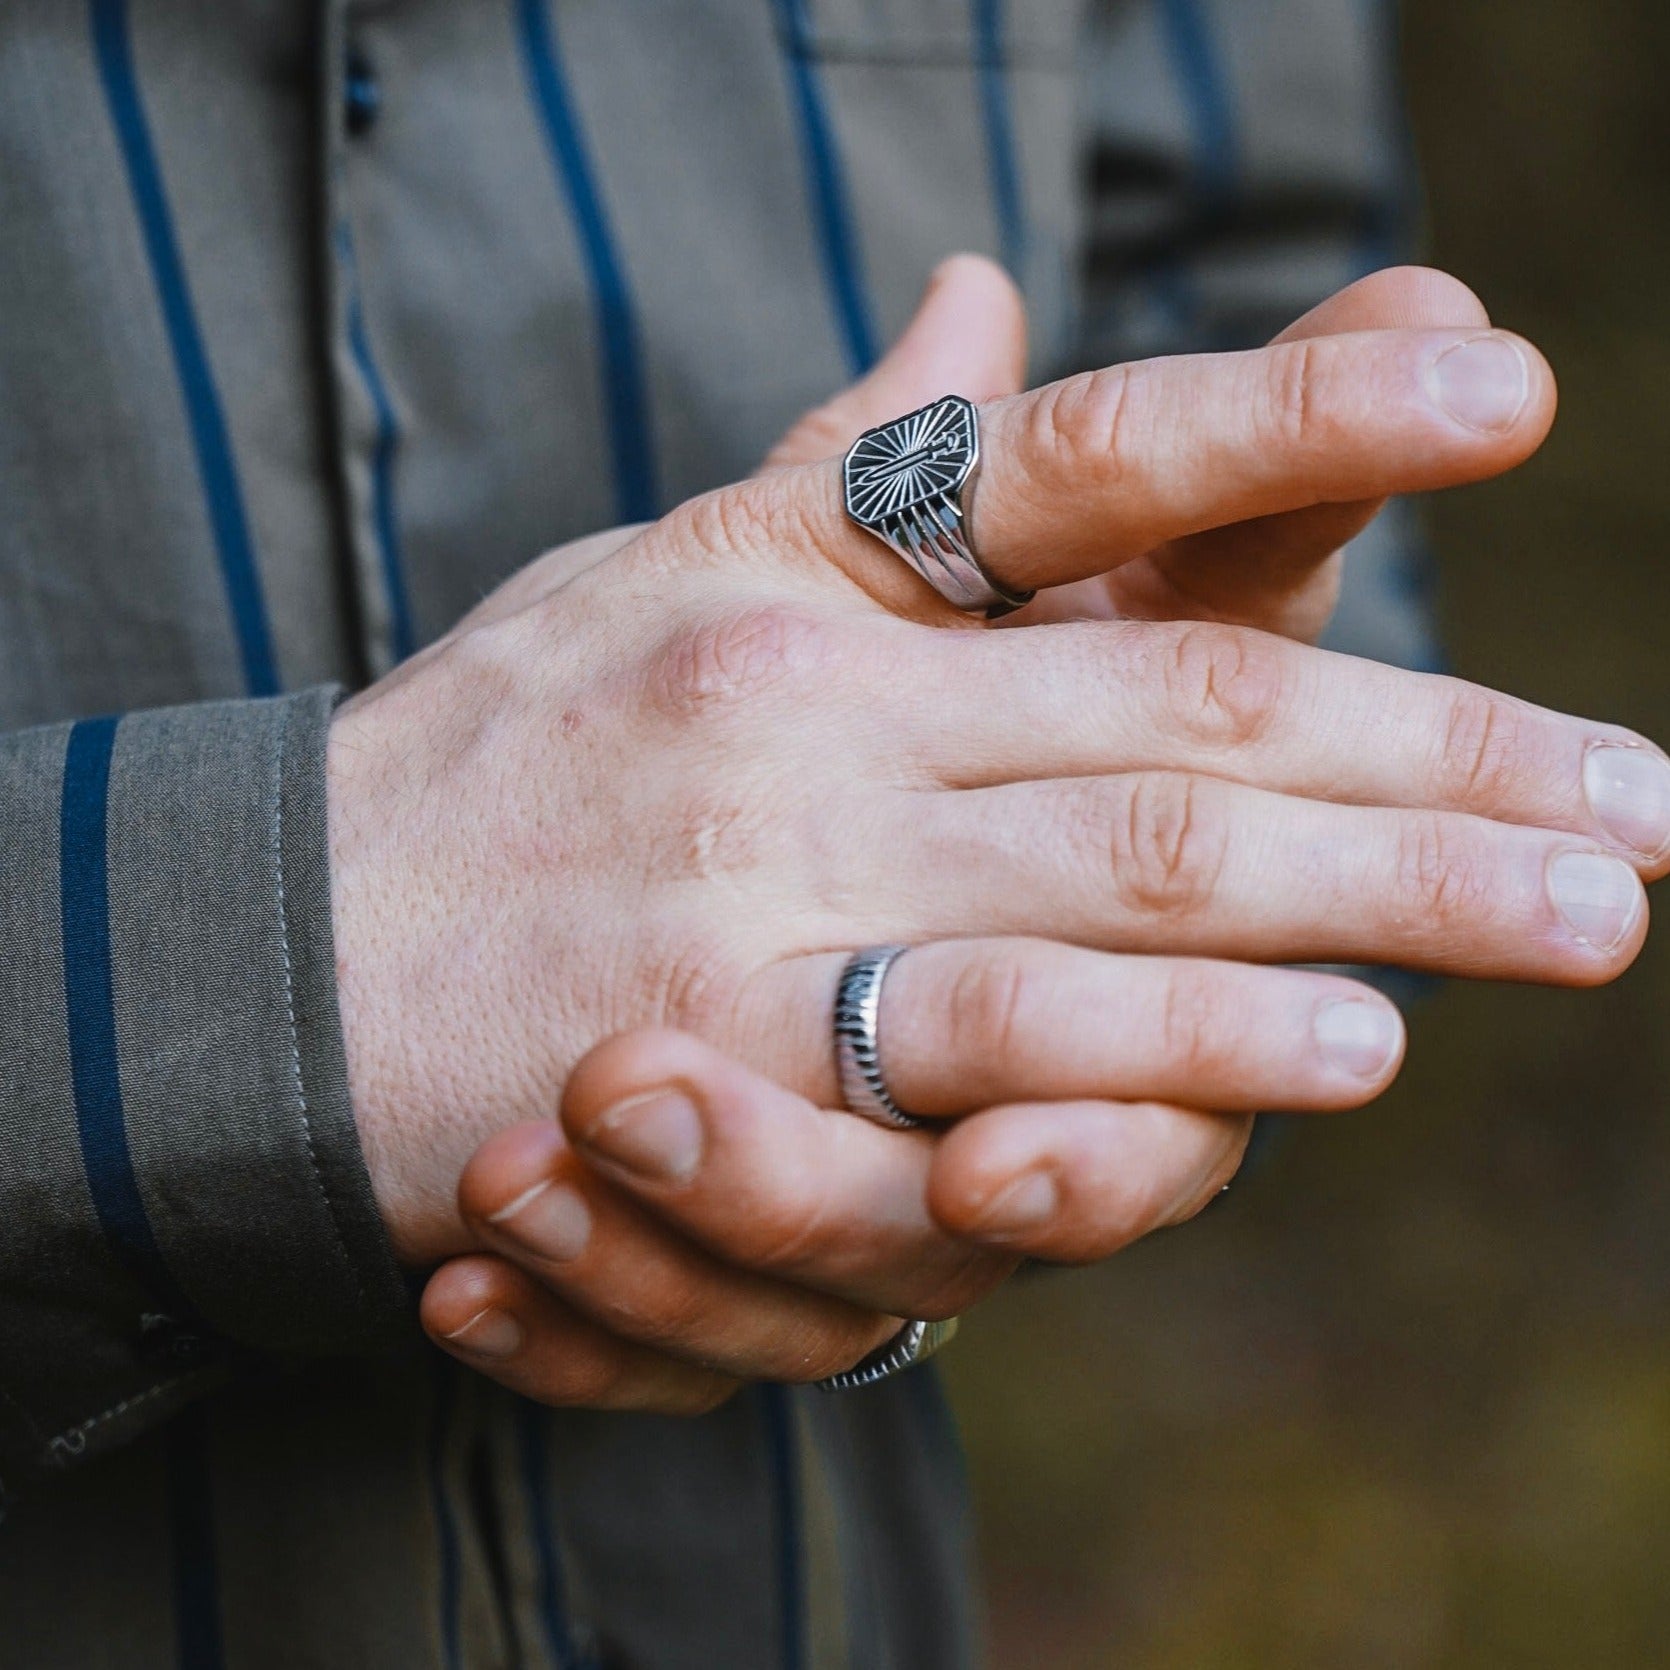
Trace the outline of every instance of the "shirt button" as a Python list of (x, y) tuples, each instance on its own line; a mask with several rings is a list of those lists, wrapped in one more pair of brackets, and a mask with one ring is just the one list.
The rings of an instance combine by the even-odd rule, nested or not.
[(350, 47), (347, 57), (344, 94), (346, 127), (350, 135), (360, 137), (369, 132), (376, 122), (381, 110), (382, 96), (379, 80), (369, 59), (359, 47)]
[(186, 1368), (201, 1362), (208, 1353), (208, 1343), (199, 1332), (166, 1315), (152, 1313), (142, 1316), (138, 1354), (142, 1360), (154, 1367), (167, 1369)]

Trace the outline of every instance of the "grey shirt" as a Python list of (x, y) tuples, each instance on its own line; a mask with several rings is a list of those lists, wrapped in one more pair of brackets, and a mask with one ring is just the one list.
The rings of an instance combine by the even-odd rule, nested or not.
[[(336, 695), (390, 668), (540, 550), (745, 473), (785, 423), (864, 367), (908, 316), (931, 266), (958, 247), (1000, 254), (1028, 291), (1039, 375), (1096, 360), (1257, 340), (1385, 255), (1406, 208), (1383, 17), (1364, 0), (1067, 0), (7, 0), (0, 12), (0, 1518), (0, 1657), (9, 1666), (781, 1667), (966, 1665), (974, 1654), (957, 1444), (931, 1373), (839, 1400), (764, 1386), (699, 1422), (544, 1412), (428, 1353), (378, 1220), (355, 1134), (334, 992), (322, 745)], [(1390, 523), (1359, 549), (1343, 614), (1354, 647), (1415, 663), (1429, 658), (1409, 544)]]

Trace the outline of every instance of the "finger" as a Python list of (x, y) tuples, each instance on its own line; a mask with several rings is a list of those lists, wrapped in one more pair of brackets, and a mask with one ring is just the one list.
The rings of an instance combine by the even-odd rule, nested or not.
[(1137, 770), (1190, 770), (1318, 800), (1463, 811), (1501, 821), (1568, 831), (1611, 846), (1656, 877), (1670, 864), (1670, 759), (1635, 732), (1553, 712), (1451, 677), (1414, 673), (1294, 644), (1246, 629), (1188, 623), (1079, 623), (1030, 634), (926, 634), (911, 671), (933, 697), (919, 703), (920, 720), (896, 725), (887, 738), (888, 758), (902, 781), (972, 787), (1020, 779)]
[(700, 1366), (650, 1350), (612, 1334), (574, 1310), (505, 1259), (474, 1254), (448, 1261), (429, 1279), (420, 1307), (421, 1322), (433, 1343), (521, 1396), (555, 1406), (693, 1415), (715, 1408), (736, 1389), (736, 1382)]
[(887, 1130), (842, 1111), (825, 1111), (686, 1034), (653, 1030), (608, 1040), (584, 1059), (569, 1080), (563, 1103), (563, 1125), (579, 1154), (605, 1178), (725, 1263), (828, 1294), (887, 1315), (932, 1318), (958, 1314), (1011, 1272), (1014, 1260), (986, 1249), (971, 1249), (939, 1229), (928, 1215), (924, 1194), (933, 1141), (930, 1134)]
[(1026, 323), (1024, 303), (1010, 276), (994, 262), (970, 253), (950, 256), (935, 269), (915, 316), (885, 357), (869, 373), (825, 404), (804, 415), (767, 456), (762, 469), (771, 471), (840, 456), (861, 433), (953, 392), (978, 403), (1017, 392), (1024, 384), (1026, 361)]
[[(982, 473), (973, 492), (972, 524), (982, 561), (1000, 583), (1017, 590), (1060, 584), (1108, 571), (1169, 541), (1223, 525), (1325, 504), (1339, 504), (1485, 479), (1523, 461), (1544, 439), (1555, 409), (1553, 375), (1533, 346), (1504, 332), (1380, 331), (1283, 344), (1251, 353), (1185, 357), (1109, 368), (988, 405), (982, 412)], [(744, 541), (761, 555), (784, 552), (797, 562), (836, 563), (891, 608), (944, 620), (906, 567), (844, 518), (838, 460), (694, 500), (675, 525), (698, 543)]]
[[(1218, 1110), (1324, 1112), (1360, 1106), (1381, 1093), (1396, 1075), (1404, 1050), (1404, 1026), (1393, 1004), (1355, 981), (1316, 973), (1159, 956), (1119, 956), (1038, 940), (950, 940), (919, 945), (892, 965), (883, 987), (878, 1034), (889, 1091), (903, 1108), (923, 1118), (955, 1117), (998, 1104), (1025, 1101), (1165, 1101)], [(834, 994), (846, 957), (841, 953), (808, 957), (778, 971), (754, 1051), (816, 1099), (839, 1101), (829, 1037)]]
[[(966, 1239), (1057, 1262), (1084, 1262), (1107, 1257), (1153, 1230), (1183, 1222), (1212, 1201), (1239, 1168), (1252, 1128), (1251, 1118), (1194, 1113), (1175, 1107), (1075, 1103), (1000, 1107), (951, 1128), (936, 1151), (929, 1182), (929, 1201), (935, 1219), (948, 1231)], [(1161, 1173), (1145, 1162), (1159, 1143), (1190, 1150), (1190, 1166)]]
[[(1192, 617), (1258, 624), (1298, 637), (1313, 638), (1331, 615), (1339, 584), (1338, 553), (1368, 526), (1384, 505), (1384, 497), (1287, 512), (1186, 537), (1155, 551), (1152, 567), (1133, 572), (1120, 593), (1122, 611), (1148, 618)], [(1279, 344), (1368, 330), (1489, 329), (1490, 318), (1482, 303), (1467, 286), (1447, 274), (1427, 268), (1400, 267), (1371, 274), (1321, 303), (1274, 339)]]
[(1279, 513), (1451, 486), (1492, 476), (1521, 462), (1544, 440), (1554, 413), (1554, 381), (1546, 363), (1530, 344), (1502, 332), (1444, 331), (1368, 331), (1285, 343), (1252, 353), (1174, 359), (1095, 372), (988, 408), (986, 463), (975, 512), (982, 552), (1005, 582), (1021, 588), (1084, 577), (1189, 534)]
[(900, 1320), (719, 1261), (632, 1201), (577, 1159), (559, 1126), (546, 1121), (501, 1132), (479, 1148), (464, 1171), (459, 1190), (460, 1213), (480, 1243), (508, 1259), (610, 1333), (736, 1379), (814, 1381), (849, 1367), (899, 1330)]
[(1577, 837), (1452, 813), (1329, 805), (1179, 773), (1154, 772), (905, 798), (898, 831), (863, 890), (873, 912), (857, 928), (873, 944), (968, 934), (1032, 934), (1107, 948), (1264, 961), (1387, 964), (1467, 976), (1589, 987), (1617, 977), (1638, 953), (1646, 928), (1646, 896), (1634, 868)]

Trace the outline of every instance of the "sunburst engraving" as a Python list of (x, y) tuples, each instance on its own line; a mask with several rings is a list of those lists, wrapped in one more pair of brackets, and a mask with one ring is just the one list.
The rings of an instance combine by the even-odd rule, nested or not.
[(966, 482), (978, 458), (974, 408), (963, 398), (950, 396), (861, 436), (848, 454), (845, 467), (845, 498), (850, 515), (875, 531), (898, 532), (902, 523), (913, 532), (924, 508), (946, 523), (948, 532), (957, 515), (953, 497)]
[(1005, 589), (984, 570), (972, 549), (967, 500), (980, 460), (979, 421), (973, 404), (954, 394), (860, 436), (846, 456), (843, 479), (844, 506), (854, 522), (881, 540), (956, 608), (995, 618), (1023, 605), (1032, 594)]

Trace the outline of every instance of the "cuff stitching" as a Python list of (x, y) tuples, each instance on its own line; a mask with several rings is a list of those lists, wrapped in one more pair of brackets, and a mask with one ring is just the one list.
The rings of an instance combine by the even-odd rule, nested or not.
[(272, 829), (272, 859), (281, 943), (286, 1013), (289, 1030), (293, 1087), (311, 1168), (335, 1234), (335, 1243), (348, 1272), (361, 1307), (369, 1303), (362, 1277), (350, 1251), (337, 1206), (320, 1163), (304, 1080), (295, 998), (288, 909), (284, 873), (283, 816), (285, 773), (291, 718), (286, 714), (275, 749), (274, 815)]
[(159, 1396), (166, 1391), (183, 1383), (190, 1376), (166, 1379), (155, 1384), (145, 1391), (126, 1398), (87, 1420), (69, 1428), (49, 1440), (46, 1445), (47, 1458), (62, 1467), (83, 1453), (88, 1436), (99, 1427)]

